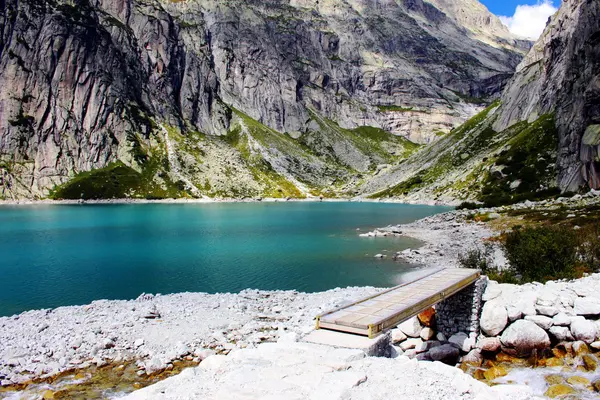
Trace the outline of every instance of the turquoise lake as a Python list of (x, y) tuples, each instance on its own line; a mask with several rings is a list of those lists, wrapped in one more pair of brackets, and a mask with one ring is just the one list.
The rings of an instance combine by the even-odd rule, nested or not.
[[(393, 252), (419, 246), (419, 241), (407, 238), (360, 238), (357, 228), (364, 232), (390, 224), (404, 223), (445, 211), (450, 208), (412, 205), (336, 202), (312, 203), (283, 203), (148, 204), (64, 205), (0, 206), (0, 315), (10, 315), (31, 309), (84, 304), (99, 299), (132, 299), (142, 293), (209, 292), (237, 292), (246, 288), (271, 290), (288, 289), (311, 292), (349, 286), (391, 286), (401, 282), (403, 274), (413, 270), (413, 266), (391, 260)], [(389, 254), (388, 259), (378, 260), (373, 257), (377, 253)]]

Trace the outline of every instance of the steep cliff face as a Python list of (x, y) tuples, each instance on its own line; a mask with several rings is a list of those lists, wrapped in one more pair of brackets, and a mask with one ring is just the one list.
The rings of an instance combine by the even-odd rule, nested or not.
[(124, 174), (138, 183), (126, 195), (164, 196), (171, 195), (242, 195), (319, 193), (335, 184), (335, 191), (351, 191), (384, 165), (399, 162), (418, 147), (402, 137), (425, 144), (478, 111), (482, 102), (497, 95), (522, 57), (522, 44), (478, 27), (490, 40), (484, 42), (459, 20), (423, 0), (352, 0), (204, 1), (112, 0), (8, 0), (1, 3), (0, 34), (0, 177), (3, 197), (47, 196), (53, 187), (67, 183), (76, 173), (107, 168), (93, 179), (119, 180)]
[(478, 39), (493, 46), (510, 49), (520, 49), (526, 52), (531, 48), (531, 42), (514, 36), (496, 15), (492, 14), (483, 4), (476, 0), (425, 0), (432, 4), (468, 30)]
[(522, 62), (497, 103), (438, 141), (397, 166), (393, 166), (365, 184), (361, 189), (363, 193), (378, 197), (395, 197), (418, 201), (424, 199), (457, 200), (477, 199), (493, 204), (543, 197), (563, 191), (572, 191), (587, 187), (598, 188), (600, 184), (600, 2), (593, 0), (566, 0), (551, 20), (543, 34)]
[(559, 138), (559, 150), (557, 163), (558, 173), (558, 185), (564, 190), (576, 190), (585, 184), (596, 189), (600, 186), (598, 148), (600, 141), (598, 134), (600, 121), (600, 2), (591, 0), (566, 0), (531, 51), (518, 67), (517, 72), (502, 96), (503, 106), (494, 127), (503, 129), (519, 121), (536, 119), (540, 114), (555, 113)]

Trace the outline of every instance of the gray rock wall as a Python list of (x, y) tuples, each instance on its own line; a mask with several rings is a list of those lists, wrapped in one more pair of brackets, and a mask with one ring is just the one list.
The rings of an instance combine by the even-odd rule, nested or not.
[(436, 321), (437, 331), (442, 333), (448, 338), (457, 333), (462, 332), (469, 335), (473, 333), (479, 334), (479, 321), (483, 304), (482, 299), (483, 294), (487, 286), (487, 278), (483, 277), (467, 288), (443, 301), (436, 306)]
[(118, 159), (131, 166), (133, 138), (149, 143), (156, 140), (156, 122), (218, 136), (229, 131), (233, 107), (273, 129), (299, 136), (311, 130), (311, 110), (348, 128), (370, 124), (424, 143), (436, 137), (435, 131), (447, 131), (479, 110), (465, 98), (489, 98), (497, 95), (523, 55), (520, 46), (497, 47), (483, 42), (451, 17), (423, 1), (272, 1), (225, 2), (221, 0), (176, 2), (153, 0), (88, 0), (66, 1), (8, 0), (1, 3), (0, 36), (0, 164), (4, 185), (11, 184), (11, 193), (19, 197), (43, 196), (55, 185), (66, 181), (73, 173), (102, 167)]

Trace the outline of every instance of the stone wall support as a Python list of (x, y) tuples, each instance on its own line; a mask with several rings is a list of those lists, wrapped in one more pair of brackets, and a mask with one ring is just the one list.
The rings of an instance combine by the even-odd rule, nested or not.
[(487, 277), (481, 277), (480, 279), (468, 287), (439, 303), (436, 307), (436, 317), (437, 331), (442, 333), (448, 338), (459, 332), (464, 332), (470, 336), (479, 334), (479, 320), (483, 304), (482, 297), (487, 285)]

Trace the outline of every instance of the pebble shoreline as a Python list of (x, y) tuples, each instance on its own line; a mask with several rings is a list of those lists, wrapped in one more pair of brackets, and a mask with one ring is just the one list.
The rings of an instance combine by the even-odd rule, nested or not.
[[(141, 295), (136, 300), (120, 301), (99, 300), (88, 305), (29, 311), (13, 316), (0, 318), (0, 386), (10, 386), (56, 375), (64, 371), (135, 360), (139, 367), (139, 374), (152, 374), (168, 368), (172, 361), (184, 358), (198, 362), (216, 353), (227, 354), (233, 350), (258, 348), (261, 343), (276, 341), (290, 333), (302, 336), (314, 330), (313, 318), (321, 312), (378, 292), (380, 288), (356, 287), (309, 294), (292, 291), (268, 291), (246, 290), (236, 294), (183, 293), (170, 295)], [(400, 259), (430, 267), (454, 267), (458, 265), (458, 257), (495, 233), (484, 224), (475, 222), (467, 223), (464, 218), (480, 212), (491, 213), (502, 210), (489, 209), (474, 211), (455, 211), (437, 215), (405, 225), (383, 228), (363, 235), (371, 237), (394, 235), (404, 235), (425, 241), (424, 247), (396, 254)], [(527, 207), (552, 206), (552, 203), (530, 203)], [(583, 199), (598, 201), (598, 193), (593, 193)], [(578, 198), (574, 200), (561, 200), (561, 204), (582, 200)]]
[[(182, 293), (169, 295), (142, 294), (135, 300), (99, 300), (87, 305), (28, 311), (18, 315), (0, 318), (0, 340), (4, 345), (0, 350), (0, 386), (19, 384), (35, 379), (51, 377), (65, 371), (135, 359), (144, 373), (151, 374), (167, 368), (172, 361), (186, 356), (198, 361), (215, 352), (226, 353), (236, 348), (253, 347), (262, 342), (277, 340), (281, 333), (292, 332), (303, 335), (314, 329), (314, 317), (319, 313), (375, 293), (381, 289), (369, 287), (354, 287), (307, 294), (294, 291), (268, 291), (246, 290), (237, 294)], [(457, 255), (482, 238), (493, 234), (483, 226), (458, 222), (454, 212), (434, 216), (402, 227), (404, 235), (423, 240), (425, 244), (422, 248), (401, 254), (406, 261), (428, 266), (439, 266), (442, 260), (447, 267), (456, 266)], [(467, 232), (472, 232), (468, 241), (462, 239)]]

